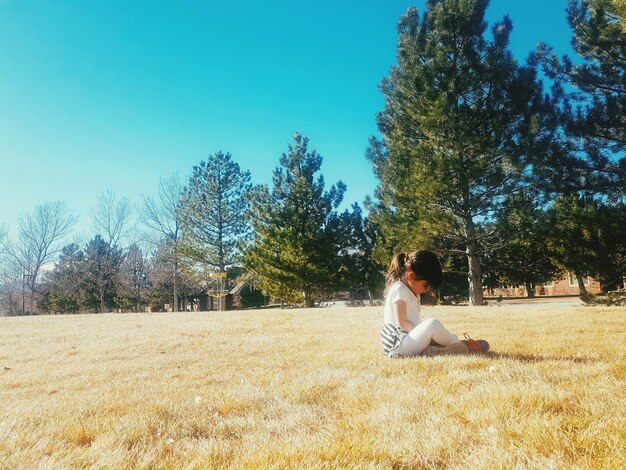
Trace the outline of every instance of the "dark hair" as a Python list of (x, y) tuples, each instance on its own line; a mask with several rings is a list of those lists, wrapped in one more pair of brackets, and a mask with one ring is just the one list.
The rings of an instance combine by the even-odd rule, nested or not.
[(386, 285), (388, 286), (402, 278), (405, 273), (412, 271), (418, 280), (424, 280), (428, 282), (434, 290), (438, 290), (442, 283), (443, 277), (441, 265), (437, 257), (433, 252), (426, 250), (419, 250), (409, 253), (399, 253), (394, 256), (391, 262), (386, 278)]

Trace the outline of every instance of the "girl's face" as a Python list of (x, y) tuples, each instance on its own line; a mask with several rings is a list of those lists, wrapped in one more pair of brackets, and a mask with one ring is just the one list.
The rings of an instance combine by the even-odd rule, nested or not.
[(410, 272), (405, 275), (405, 280), (404, 278), (405, 283), (413, 293), (417, 296), (421, 294), (426, 293), (431, 291), (431, 287), (429, 282), (424, 280), (417, 280), (414, 272)]

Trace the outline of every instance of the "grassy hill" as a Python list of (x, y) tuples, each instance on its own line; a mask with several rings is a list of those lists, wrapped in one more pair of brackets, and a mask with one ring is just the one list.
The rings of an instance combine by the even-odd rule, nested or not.
[(508, 306), (424, 308), (422, 318), (437, 317), (454, 332), (490, 340), (493, 351), (488, 355), (389, 360), (381, 355), (378, 335), (382, 320), (382, 307), (362, 308), (211, 313), (53, 316), (0, 318), (0, 468), (300, 468), (304, 467), (349, 468), (513, 468), (625, 468), (626, 410), (626, 308)]

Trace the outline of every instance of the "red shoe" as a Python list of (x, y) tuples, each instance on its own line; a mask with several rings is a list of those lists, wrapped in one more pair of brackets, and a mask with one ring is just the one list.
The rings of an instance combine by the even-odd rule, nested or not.
[(460, 341), (468, 347), (469, 352), (480, 353), (484, 353), (488, 352), (490, 347), (489, 343), (485, 340), (474, 340), (469, 337), (469, 335), (465, 333), (464, 336), (466, 339)]

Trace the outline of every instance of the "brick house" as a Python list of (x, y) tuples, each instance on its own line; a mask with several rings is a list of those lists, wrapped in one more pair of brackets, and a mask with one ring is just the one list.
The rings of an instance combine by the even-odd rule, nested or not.
[[(535, 291), (535, 295), (555, 296), (556, 295), (579, 295), (578, 280), (575, 275), (571, 273), (568, 273), (563, 276), (552, 281), (536, 287)], [(582, 278), (588, 294), (597, 294), (601, 292), (601, 286), (598, 280), (588, 276)]]
[[(551, 282), (538, 285), (535, 288), (535, 296), (565, 296), (570, 295), (575, 296), (579, 295), (578, 281), (576, 277), (573, 273), (567, 273), (556, 278)], [(499, 296), (508, 297), (527, 297), (526, 286), (521, 285), (519, 286), (513, 286), (485, 289), (484, 296), (495, 297)], [(598, 280), (590, 277), (584, 277), (583, 281), (588, 294), (597, 294), (601, 292), (601, 287)]]

